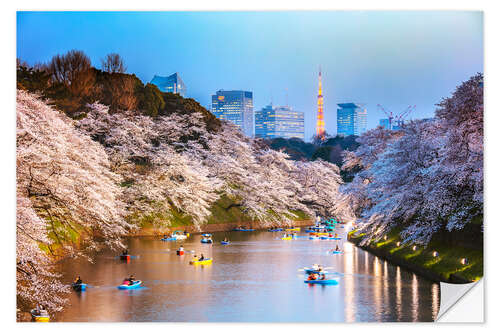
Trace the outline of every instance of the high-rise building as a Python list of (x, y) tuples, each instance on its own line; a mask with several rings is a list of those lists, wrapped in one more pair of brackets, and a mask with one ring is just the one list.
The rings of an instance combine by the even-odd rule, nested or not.
[(304, 139), (304, 113), (302, 112), (296, 111), (287, 106), (278, 106), (274, 107), (270, 104), (261, 110), (255, 112), (255, 137), (268, 138), (275, 138), (279, 137), (286, 138), (297, 138)]
[(321, 74), (321, 69), (320, 67), (319, 74), (319, 85), (317, 101), (317, 116), (316, 133), (316, 137), (324, 138), (325, 134), (325, 124), (324, 120), (323, 103), (322, 87)]
[(392, 127), (390, 122), (388, 118), (384, 118), (386, 119), (380, 119), (379, 121), (379, 125), (383, 127), (385, 129), (386, 129), (390, 130), (391, 128)]
[(341, 103), (336, 105), (340, 106), (337, 110), (337, 134), (346, 136), (351, 135), (360, 135), (366, 131), (367, 125), (367, 111), (363, 105), (355, 103)]
[(165, 77), (155, 75), (150, 82), (158, 87), (160, 91), (173, 93), (181, 95), (183, 97), (185, 97), (187, 88), (177, 72), (172, 75)]
[(393, 130), (400, 130), (403, 125), (404, 125), (404, 121), (400, 120), (395, 120), (389, 121), (388, 117), (384, 119), (380, 119), (379, 121), (379, 125), (383, 127), (384, 129)]
[(218, 118), (227, 120), (235, 124), (242, 130), (245, 135), (250, 136), (254, 136), (254, 123), (253, 100), (253, 96), (252, 92), (237, 90), (232, 90), (228, 91), (222, 90), (218, 90), (215, 95), (212, 95), (212, 113)]

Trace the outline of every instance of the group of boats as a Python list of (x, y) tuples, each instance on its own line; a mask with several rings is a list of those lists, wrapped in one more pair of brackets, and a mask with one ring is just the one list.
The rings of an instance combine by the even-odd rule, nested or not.
[[(315, 264), (312, 268), (304, 268), (304, 272), (308, 274), (308, 278), (303, 282), (310, 284), (335, 285), (339, 282), (334, 279), (327, 279), (325, 274), (329, 274), (320, 266)], [(332, 235), (331, 231), (335, 229), (335, 225), (318, 225), (307, 228), (305, 232), (309, 233), (309, 239), (317, 239), (340, 240), (337, 234)], [(300, 232), (301, 228), (297, 227), (281, 228), (280, 227), (268, 229), (269, 232), (286, 232), (281, 238), (283, 240), (290, 240), (305, 236), (298, 236), (297, 232)], [(39, 322), (48, 322), (50, 319), (48, 313), (44, 308), (37, 307), (31, 311), (33, 320)], [(128, 290), (140, 288), (144, 282), (130, 278), (124, 280), (117, 288), (121, 290)], [(191, 235), (187, 232), (178, 230), (169, 235), (164, 235), (161, 241), (176, 241), (185, 240)], [(196, 266), (212, 264), (213, 258), (204, 258), (202, 254), (199, 258), (195, 254), (193, 258), (188, 264)], [(88, 285), (82, 282), (79, 276), (78, 280), (71, 285), (76, 292), (83, 292), (87, 290)], [(201, 243), (209, 244), (213, 244), (212, 234), (206, 233), (202, 234)], [(128, 262), (132, 257), (126, 249), (119, 257), (120, 259)], [(192, 253), (195, 251), (184, 251), (182, 244), (176, 251), (177, 255), (181, 256), (188, 252)], [(233, 229), (233, 231), (254, 231), (255, 229), (241, 227)], [(230, 241), (226, 238), (219, 243), (222, 245), (229, 245)], [(336, 255), (342, 253), (337, 246), (337, 250), (328, 251)]]
[[(170, 236), (164, 235), (161, 239), (161, 241), (175, 241), (186, 240), (190, 235), (189, 233), (180, 231), (174, 231)], [(207, 244), (211, 244), (213, 243), (212, 234), (208, 233), (204, 233), (206, 234), (202, 234), (201, 243)], [(229, 245), (230, 241), (226, 239), (220, 242), (222, 246), (223, 245)], [(240, 231), (252, 231), (255, 229), (247, 229), (237, 228), (239, 232)]]
[(181, 231), (177, 230), (178, 231), (174, 231), (170, 236), (164, 235), (164, 237), (160, 240), (165, 241), (174, 241), (183, 240), (187, 239), (190, 235), (188, 232), (184, 231), (185, 232)]

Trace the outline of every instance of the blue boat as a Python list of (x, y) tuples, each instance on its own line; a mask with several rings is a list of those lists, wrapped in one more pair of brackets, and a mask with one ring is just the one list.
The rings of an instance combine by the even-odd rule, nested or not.
[(329, 237), (330, 240), (341, 240), (341, 238), (339, 237)]
[(255, 229), (251, 229), (239, 228), (234, 228), (233, 231), (255, 231)]
[(231, 243), (228, 241), (221, 241), (221, 245), (228, 245)]
[(332, 254), (340, 254), (343, 252), (341, 251), (331, 251)]
[(276, 228), (274, 229), (268, 229), (269, 232), (279, 232), (284, 230), (281, 228)]
[(316, 236), (310, 236), (309, 239), (312, 240), (317, 240), (320, 238)]
[(75, 291), (85, 291), (87, 286), (87, 284), (82, 283), (78, 284), (74, 283), (73, 282), (72, 287)]
[(213, 242), (211, 238), (203, 238), (202, 240), (201, 238), (201, 243), (204, 243), (209, 244), (213, 243)]
[(142, 283), (142, 281), (141, 280), (137, 280), (131, 285), (122, 284), (117, 287), (119, 289), (125, 290), (128, 289), (135, 289), (139, 287)]
[(176, 241), (177, 239), (173, 237), (170, 237), (166, 238), (162, 238), (161, 241)]
[(305, 280), (304, 283), (313, 284), (330, 285), (338, 285), (338, 281), (336, 280)]

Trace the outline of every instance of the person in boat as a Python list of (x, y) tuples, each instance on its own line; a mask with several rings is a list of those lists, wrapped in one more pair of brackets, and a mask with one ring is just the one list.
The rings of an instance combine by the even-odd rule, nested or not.
[(203, 254), (201, 254), (199, 260), (197, 261), (201, 261), (205, 259)]
[(79, 276), (74, 280), (74, 284), (77, 285), (82, 284), (83, 282), (80, 276)]
[(338, 236), (338, 234), (336, 232), (334, 237), (337, 238)]
[(135, 282), (135, 278), (133, 274), (131, 274), (130, 277), (125, 279), (124, 282), (127, 281), (125, 282), (129, 282), (124, 284), (131, 285)]
[(127, 256), (129, 253), (128, 248), (127, 248), (122, 252), (122, 256)]
[(184, 231), (183, 234), (186, 235), (189, 233), (186, 231)]
[(317, 278), (317, 274), (313, 273), (310, 273), (307, 280), (316, 280)]
[(37, 305), (35, 309), (32, 310), (33, 315), (38, 316), (48, 316), (48, 312), (45, 307), (44, 305)]
[(340, 251), (340, 249), (337, 243), (335, 250), (336, 251)]
[(326, 279), (326, 275), (323, 273), (324, 274), (320, 274), (320, 280), (325, 280)]
[(312, 267), (313, 270), (318, 271), (319, 269), (319, 265), (317, 264), (313, 264)]
[(224, 242), (228, 242), (228, 240), (226, 236), (224, 239)]

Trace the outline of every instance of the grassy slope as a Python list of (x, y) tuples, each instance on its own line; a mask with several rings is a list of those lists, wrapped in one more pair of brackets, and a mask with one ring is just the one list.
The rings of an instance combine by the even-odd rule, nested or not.
[[(397, 246), (397, 242), (400, 241), (399, 235), (399, 231), (394, 230), (387, 236), (387, 240), (383, 240), (370, 243), (369, 247), (377, 251), (381, 251), (384, 253), (397, 258), (412, 265), (416, 265), (439, 275), (445, 280), (449, 279), (451, 274), (470, 281), (478, 281), (483, 275), (483, 251), (479, 250), (475, 250), (458, 246), (446, 246), (436, 241), (431, 241), (426, 248), (419, 247), (413, 252), (413, 244)], [(353, 241), (359, 240), (364, 235), (362, 234), (355, 236), (355, 231), (348, 233)], [(459, 261), (463, 258), (467, 258), (469, 262), (467, 265), (462, 265)], [(439, 257), (433, 257), (432, 254), (435, 250), (439, 253)]]
[[(208, 219), (206, 224), (234, 223), (255, 221), (250, 216), (243, 211), (242, 207), (235, 205), (235, 201), (227, 196), (223, 195), (220, 199), (216, 201), (214, 205), (210, 209), (212, 214)], [(172, 211), (172, 217), (168, 219), (170, 223), (170, 227), (188, 226), (193, 224), (192, 218), (177, 211)], [(141, 222), (140, 227), (145, 229), (150, 228), (154, 228), (150, 218), (144, 217)], [(310, 218), (304, 213), (300, 211), (294, 213), (298, 216), (295, 220), (302, 220)]]

